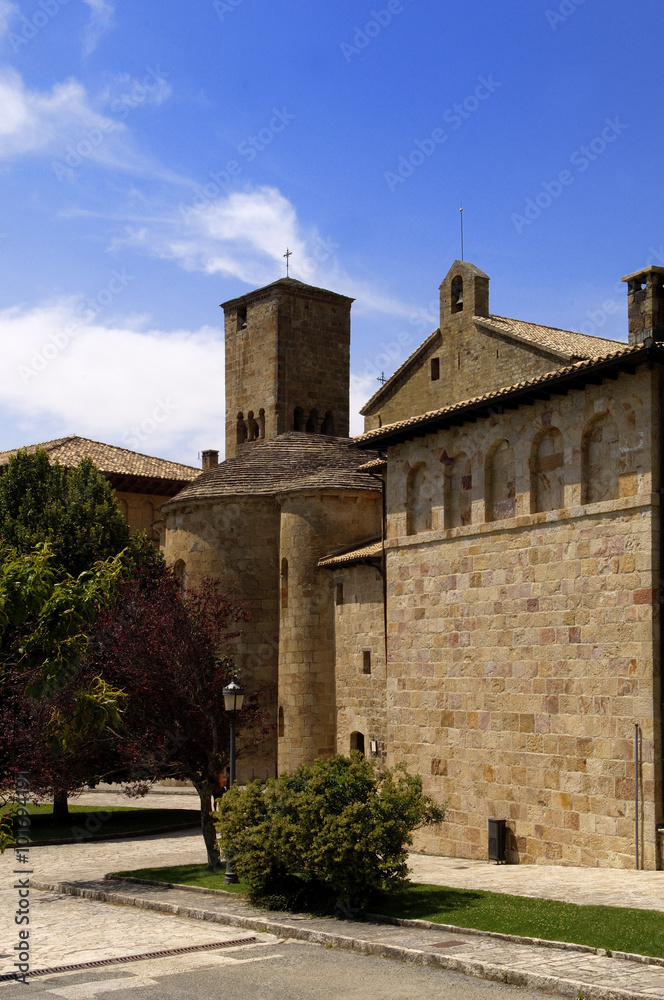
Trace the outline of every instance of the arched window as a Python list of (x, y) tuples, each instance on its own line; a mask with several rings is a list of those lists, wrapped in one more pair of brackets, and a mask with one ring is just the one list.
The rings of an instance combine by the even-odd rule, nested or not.
[(303, 409), (299, 406), (294, 408), (294, 421), (293, 428), (295, 431), (304, 432), (306, 428)]
[(352, 732), (350, 735), (350, 750), (356, 750), (364, 755), (365, 751), (365, 742), (364, 735), (359, 732)]
[(453, 314), (463, 311), (463, 279), (461, 276), (457, 276), (452, 280), (451, 287), (451, 311)]
[(180, 584), (183, 592), (186, 592), (187, 586), (187, 574), (185, 560), (179, 559), (174, 564), (173, 570), (176, 581)]
[(489, 453), (486, 464), (486, 521), (492, 521), (512, 517), (515, 513), (515, 472), (513, 452), (512, 447), (506, 439), (502, 439), (495, 444)]
[(140, 513), (140, 530), (144, 531), (149, 539), (153, 539), (157, 536), (153, 528), (153, 523), (155, 519), (155, 512), (153, 503), (148, 500), (143, 500), (141, 504)]
[(245, 442), (247, 438), (247, 428), (244, 419), (243, 413), (239, 412), (237, 416), (237, 444), (239, 445)]
[(531, 509), (532, 513), (561, 509), (564, 505), (564, 442), (560, 431), (554, 427), (550, 427), (535, 437), (531, 455)]
[(316, 408), (312, 408), (309, 415), (306, 426), (306, 433), (317, 433), (319, 425), (318, 412)]
[(470, 461), (466, 453), (460, 452), (450, 459), (445, 453), (442, 460), (445, 466), (445, 528), (459, 527), (470, 524), (472, 519), (472, 475)]
[(611, 414), (605, 413), (594, 418), (587, 426), (583, 437), (582, 458), (583, 467), (582, 478), (583, 489), (582, 494), (584, 504), (616, 499), (619, 495), (619, 468), (618, 435), (616, 423)]
[(284, 711), (281, 705), (278, 710), (278, 737), (280, 738), (284, 736)]
[(264, 408), (260, 408), (258, 417), (259, 439), (265, 439), (265, 412)]
[(283, 557), (281, 564), (281, 609), (285, 611), (288, 607), (288, 560)]
[(409, 471), (407, 483), (407, 534), (411, 535), (430, 530), (432, 523), (432, 511), (431, 482), (429, 473), (425, 463), (421, 462), (415, 466)]
[(330, 436), (334, 436), (334, 420), (332, 412), (328, 410), (325, 415), (321, 429), (321, 434)]

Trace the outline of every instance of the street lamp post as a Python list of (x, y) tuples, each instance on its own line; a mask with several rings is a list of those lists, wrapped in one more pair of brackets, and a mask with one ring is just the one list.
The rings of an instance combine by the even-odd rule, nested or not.
[[(235, 779), (235, 735), (236, 713), (241, 710), (244, 697), (244, 688), (233, 679), (223, 690), (225, 709), (229, 716), (230, 736), (230, 750), (229, 789), (233, 786)], [(227, 858), (225, 875), (224, 880), (225, 884), (237, 884), (239, 880), (234, 870), (234, 864), (231, 858)]]

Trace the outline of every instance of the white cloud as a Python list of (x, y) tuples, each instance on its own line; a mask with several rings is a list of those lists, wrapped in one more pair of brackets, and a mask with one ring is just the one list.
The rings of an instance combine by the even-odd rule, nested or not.
[(75, 433), (149, 454), (167, 456), (195, 466), (199, 450), (211, 447), (223, 451), (224, 429), (224, 339), (220, 329), (206, 326), (196, 330), (171, 330), (145, 329), (141, 317), (119, 320), (93, 313), (88, 300), (72, 297), (26, 308), (16, 307), (0, 311), (0, 405), (22, 428), (26, 439), (15, 445), (41, 440), (43, 426), (56, 427), (58, 436)]
[(154, 93), (164, 93), (158, 71), (146, 75), (139, 91), (135, 87), (129, 94), (131, 102), (114, 101), (111, 108), (117, 117), (105, 117), (93, 106), (84, 87), (74, 79), (55, 84), (50, 91), (42, 92), (28, 89), (18, 72), (12, 68), (0, 69), (0, 160), (29, 155), (48, 156), (55, 176), (60, 180), (67, 180), (91, 161), (103, 167), (162, 180), (175, 185), (190, 184), (181, 178), (145, 157), (136, 147), (124, 122), (131, 110)]
[[(46, 153), (53, 150), (59, 142), (64, 143), (77, 137), (82, 138), (83, 130), (98, 127), (105, 119), (91, 108), (83, 86), (74, 80), (54, 85), (50, 92), (31, 91), (26, 88), (19, 73), (12, 68), (5, 68), (0, 73), (0, 105), (3, 111), (0, 121), (0, 157), (5, 159), (27, 153)], [(119, 131), (125, 127), (118, 123)]]
[(102, 35), (111, 27), (113, 14), (115, 9), (113, 5), (105, 0), (83, 0), (91, 9), (90, 20), (84, 29), (83, 40), (83, 52), (85, 56), (90, 55), (96, 47)]
[(339, 263), (337, 253), (341, 246), (312, 227), (306, 228), (299, 222), (294, 205), (275, 187), (261, 186), (218, 196), (214, 190), (218, 185), (208, 185), (213, 196), (208, 198), (205, 188), (194, 187), (194, 196), (187, 202), (182, 202), (173, 214), (127, 226), (124, 236), (115, 241), (114, 247), (131, 246), (154, 256), (175, 261), (186, 270), (238, 278), (251, 286), (259, 286), (274, 280), (285, 273), (284, 253), (287, 247), (291, 250), (290, 275), (310, 284), (333, 288), (356, 299), (360, 310), (375, 311), (408, 318), (414, 313), (412, 307), (348, 275)]
[(147, 66), (145, 72), (140, 78), (132, 77), (129, 73), (116, 74), (107, 85), (101, 96), (102, 103), (109, 106), (113, 114), (120, 114), (126, 116), (137, 107), (144, 104), (148, 105), (159, 106), (171, 95), (172, 89), (166, 78), (167, 74), (157, 65)]
[(17, 5), (7, 0), (0, 0), (0, 39), (9, 31), (9, 23), (11, 19), (19, 13), (19, 9)]

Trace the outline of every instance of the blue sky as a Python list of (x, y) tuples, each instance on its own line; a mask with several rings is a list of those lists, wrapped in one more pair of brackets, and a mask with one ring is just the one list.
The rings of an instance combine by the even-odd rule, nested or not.
[(619, 277), (648, 263), (664, 264), (661, 67), (662, 6), (644, 0), (636, 14), (624, 0), (525, 0), (452, 4), (442, 0), (338, 0), (333, 4), (312, 0), (0, 0), (0, 267), (0, 449), (74, 433), (196, 465), (201, 449), (223, 447), (223, 333), (219, 303), (281, 276), (288, 245), (293, 276), (356, 297), (353, 309), (353, 430), (361, 431), (357, 410), (376, 389), (379, 372), (389, 374), (437, 325), (437, 287), (459, 252), (459, 204), (464, 206), (465, 256), (491, 275), (491, 312), (626, 340), (626, 295)]

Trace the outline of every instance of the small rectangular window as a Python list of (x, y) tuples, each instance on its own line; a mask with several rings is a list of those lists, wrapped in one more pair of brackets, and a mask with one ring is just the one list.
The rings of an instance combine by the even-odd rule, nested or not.
[(431, 381), (439, 380), (440, 376), (440, 359), (437, 357), (430, 359), (430, 371)]
[(343, 583), (336, 583), (336, 605), (340, 606), (344, 604), (344, 594)]
[(284, 558), (281, 565), (281, 610), (288, 610), (288, 561)]
[(246, 328), (247, 324), (247, 310), (246, 306), (239, 306), (237, 312), (237, 328), (238, 330)]
[(367, 675), (371, 674), (371, 650), (363, 650), (363, 673)]

